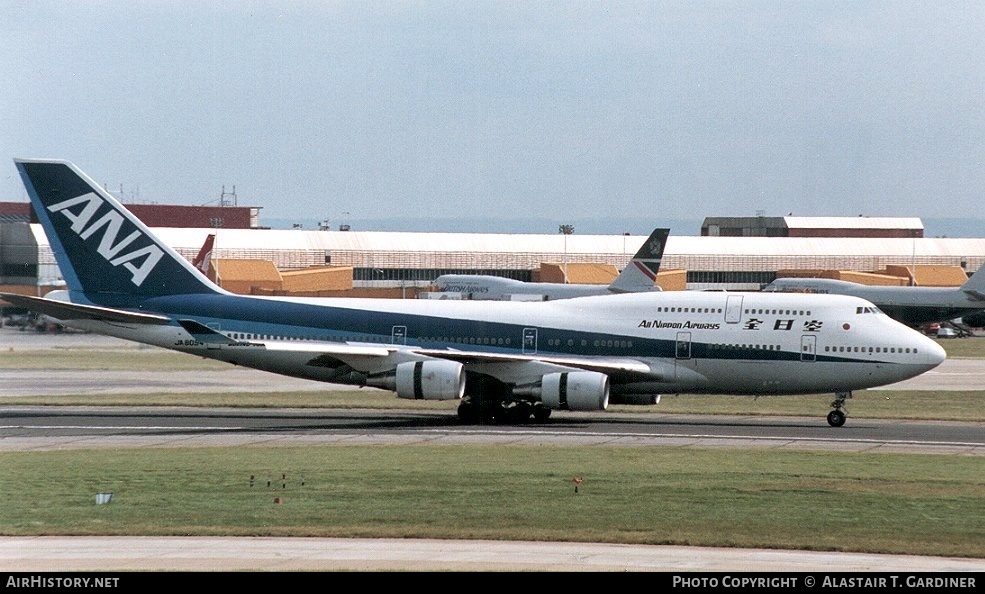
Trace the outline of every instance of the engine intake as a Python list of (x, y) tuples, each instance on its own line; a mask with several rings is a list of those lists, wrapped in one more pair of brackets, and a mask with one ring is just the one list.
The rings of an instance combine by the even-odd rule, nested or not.
[(591, 411), (604, 410), (608, 407), (609, 393), (609, 377), (602, 373), (587, 371), (574, 372), (551, 373), (543, 376), (541, 387), (541, 400), (543, 405), (551, 409), (565, 409), (575, 411)]

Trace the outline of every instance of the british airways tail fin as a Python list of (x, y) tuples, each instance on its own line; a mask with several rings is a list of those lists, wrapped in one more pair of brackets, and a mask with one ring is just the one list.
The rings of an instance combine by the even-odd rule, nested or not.
[(630, 262), (609, 286), (610, 290), (614, 292), (634, 292), (660, 290), (656, 280), (669, 231), (669, 229), (656, 228), (643, 244)]
[(56, 160), (15, 159), (15, 164), (22, 179), (35, 211), (48, 239), (68, 288), (72, 301), (114, 307), (132, 307), (149, 298), (171, 295), (211, 293), (221, 291), (184, 258), (153, 235), (147, 227), (114, 198), (71, 163)]
[(970, 297), (977, 300), (985, 300), (985, 265), (983, 265), (961, 286), (961, 290), (965, 292)]

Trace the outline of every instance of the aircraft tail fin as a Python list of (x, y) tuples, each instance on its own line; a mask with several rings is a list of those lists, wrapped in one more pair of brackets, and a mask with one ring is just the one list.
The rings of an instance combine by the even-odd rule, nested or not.
[(45, 232), (67, 285), (72, 301), (112, 307), (133, 307), (145, 299), (169, 295), (210, 293), (221, 291), (183, 257), (152, 234), (150, 230), (118, 201), (69, 161), (15, 159), (15, 163), (39, 220)]
[(974, 299), (985, 301), (985, 265), (983, 265), (961, 286), (961, 290)]
[(670, 230), (665, 228), (656, 228), (643, 244), (630, 262), (610, 285), (610, 289), (614, 292), (634, 292), (660, 290), (659, 286), (656, 281), (666, 242)]
[(199, 252), (192, 262), (193, 266), (207, 276), (212, 257), (215, 238), (215, 234), (213, 233), (208, 235)]

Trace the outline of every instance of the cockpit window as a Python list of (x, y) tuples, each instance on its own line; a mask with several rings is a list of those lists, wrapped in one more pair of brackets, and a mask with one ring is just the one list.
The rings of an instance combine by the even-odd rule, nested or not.
[(856, 314), (873, 314), (882, 313), (878, 307), (872, 306), (860, 306), (856, 308)]

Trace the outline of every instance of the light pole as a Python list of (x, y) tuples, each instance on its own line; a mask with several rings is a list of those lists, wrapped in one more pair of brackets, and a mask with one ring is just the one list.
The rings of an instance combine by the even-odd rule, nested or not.
[(224, 223), (223, 218), (219, 217), (211, 217), (209, 220), (210, 224), (214, 230), (212, 251), (214, 263), (215, 281), (216, 285), (221, 287), (221, 282), (219, 272), (219, 253), (218, 230)]
[(558, 228), (559, 233), (564, 234), (564, 253), (563, 264), (564, 284), (568, 284), (567, 265), (567, 236), (574, 233), (574, 226), (570, 224), (561, 224)]

